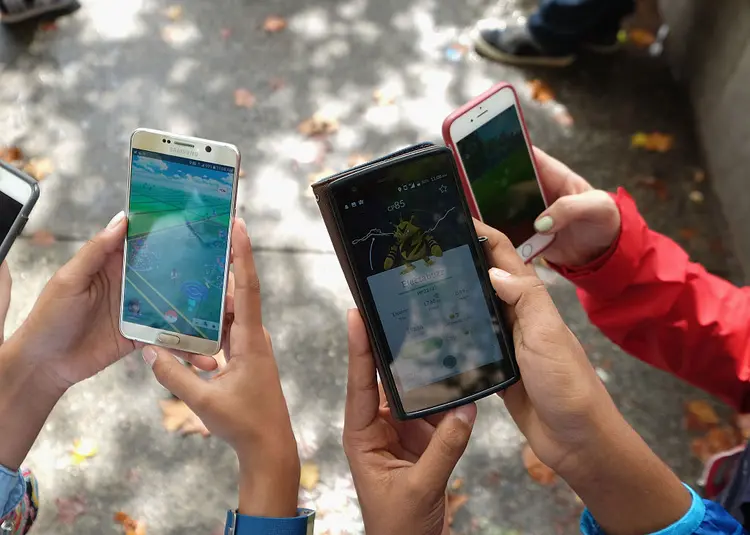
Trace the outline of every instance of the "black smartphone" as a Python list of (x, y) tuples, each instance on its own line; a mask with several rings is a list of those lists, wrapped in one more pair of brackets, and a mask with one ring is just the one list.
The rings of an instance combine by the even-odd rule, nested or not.
[(451, 151), (444, 147), (429, 146), (352, 170), (329, 183), (327, 200), (338, 228), (340, 257), (367, 326), (379, 363), (379, 372), (393, 412), (400, 419), (420, 417), (466, 403), (507, 387), (519, 378), (511, 334), (504, 321), (499, 302), (491, 286), (484, 254), (475, 231)]
[(27, 222), (32, 209), (39, 196), (39, 187), (36, 181), (14, 167), (0, 161), (0, 264), (4, 260), (12, 244), (21, 233)]

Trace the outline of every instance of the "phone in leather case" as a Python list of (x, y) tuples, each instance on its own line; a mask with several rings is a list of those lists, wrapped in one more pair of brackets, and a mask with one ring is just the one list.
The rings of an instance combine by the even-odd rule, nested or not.
[(501, 306), (490, 284), (484, 253), (477, 237), (450, 149), (425, 143), (411, 147), (322, 180), (312, 186), (322, 215), (353, 296), (366, 324), (380, 377), (392, 412), (399, 419), (420, 417), (461, 405), (501, 390), (520, 379), (511, 336), (502, 315)]

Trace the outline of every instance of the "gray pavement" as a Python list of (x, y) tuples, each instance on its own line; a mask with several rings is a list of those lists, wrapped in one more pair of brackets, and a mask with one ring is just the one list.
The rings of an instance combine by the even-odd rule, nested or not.
[[(343, 169), (352, 153), (379, 154), (419, 140), (439, 141), (441, 121), (451, 110), (498, 80), (508, 80), (519, 87), (533, 141), (603, 188), (629, 187), (652, 226), (684, 242), (694, 256), (720, 275), (733, 276), (734, 267), (720, 247), (722, 222), (708, 184), (702, 184), (707, 201), (698, 205), (687, 199), (699, 159), (687, 102), (662, 61), (632, 49), (611, 58), (586, 57), (570, 70), (552, 73), (528, 71), (492, 64), (468, 53), (451, 62), (444, 53), (447, 45), (464, 42), (472, 22), (487, 15), (518, 15), (530, 2), (471, 0), (452, 2), (373, 0), (335, 0), (258, 2), (226, 0), (219, 4), (186, 0), (178, 22), (165, 16), (169, 2), (163, 0), (85, 1), (82, 10), (59, 20), (55, 31), (43, 31), (30, 27), (0, 31), (0, 144), (19, 144), (29, 155), (52, 157), (57, 170), (42, 183), (42, 198), (25, 232), (47, 229), (58, 237), (50, 247), (35, 246), (28, 237), (18, 241), (9, 258), (15, 281), (9, 331), (20, 323), (48, 278), (82, 243), (124, 206), (128, 136), (134, 127), (146, 126), (234, 142), (241, 148), (245, 173), (238, 202), (254, 240), (264, 293), (264, 321), (271, 332), (302, 455), (320, 466), (322, 479), (314, 491), (302, 491), (302, 500), (320, 510), (317, 533), (359, 533), (358, 508), (340, 445), (346, 370), (345, 309), (353, 305), (308, 187), (308, 175), (326, 168)], [(40, 477), (43, 505), (36, 533), (81, 534), (119, 533), (111, 515), (119, 509), (147, 522), (149, 535), (210, 532), (220, 525), (225, 509), (236, 503), (236, 462), (230, 450), (216, 438), (181, 437), (164, 432), (157, 401), (167, 396), (137, 356), (130, 356), (90, 381), (71, 390), (55, 410), (28, 460)], [(560, 535), (576, 532), (577, 503), (564, 483), (542, 488), (528, 477), (520, 461), (522, 439), (497, 397), (482, 401), (474, 438), (457, 471), (471, 500), (456, 517), (456, 533)], [(623, 413), (654, 449), (688, 482), (700, 473), (681, 423), (683, 402), (703, 395), (619, 352), (588, 323), (570, 285), (552, 273), (545, 273), (555, 300), (571, 328), (580, 337)], [(296, 124), (322, 109), (340, 121), (340, 130), (329, 138), (325, 162), (313, 162), (321, 147), (298, 134)], [(524, 81), (543, 77), (576, 121), (571, 128), (555, 122), (551, 108), (532, 101)], [(645, 154), (628, 148), (631, 133), (658, 129), (676, 135), (675, 149), (667, 154)], [(71, 526), (56, 522), (54, 499), (85, 496), (88, 511)], [(83, 437), (97, 441), (99, 454), (80, 466), (69, 466), (68, 452), (74, 439)], [(250, 110), (234, 107), (233, 91), (242, 86), (257, 95), (257, 105)], [(274, 35), (259, 29), (266, 15), (286, 16), (289, 28)], [(652, 189), (639, 187), (639, 176), (653, 176), (665, 182), (669, 196), (661, 201)], [(396, 96), (393, 106), (377, 106), (371, 94), (382, 87)], [(284, 80), (284, 88), (273, 90), (275, 78)]]

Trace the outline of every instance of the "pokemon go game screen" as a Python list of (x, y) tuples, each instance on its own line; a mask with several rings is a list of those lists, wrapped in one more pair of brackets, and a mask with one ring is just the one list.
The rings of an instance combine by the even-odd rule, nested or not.
[(133, 149), (129, 206), (123, 319), (128, 322), (163, 330), (218, 341), (222, 309), (222, 300), (235, 168), (137, 149)]

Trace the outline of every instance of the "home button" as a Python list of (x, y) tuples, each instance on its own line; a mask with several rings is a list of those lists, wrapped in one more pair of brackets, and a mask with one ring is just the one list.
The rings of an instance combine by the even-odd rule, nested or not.
[(531, 255), (533, 251), (532, 245), (528, 244), (524, 244), (521, 249), (521, 255), (523, 259), (528, 259)]
[(164, 344), (171, 345), (178, 345), (180, 342), (180, 337), (171, 334), (161, 333), (157, 337), (157, 341)]

